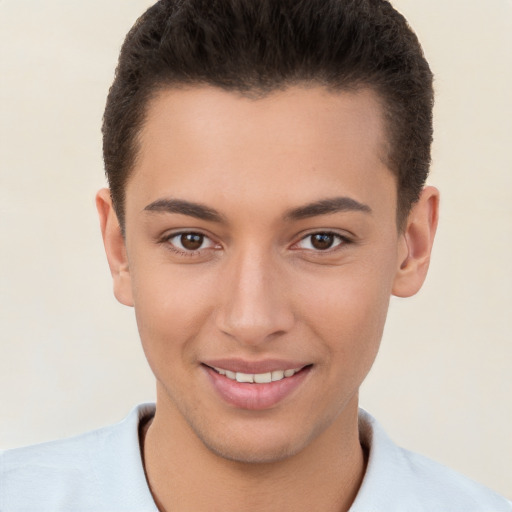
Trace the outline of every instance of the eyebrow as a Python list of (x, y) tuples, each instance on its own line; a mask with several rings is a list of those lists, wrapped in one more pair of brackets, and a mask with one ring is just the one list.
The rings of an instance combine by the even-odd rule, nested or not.
[(290, 210), (285, 214), (285, 218), (291, 220), (298, 220), (323, 215), (352, 211), (361, 212), (371, 214), (372, 212), (371, 208), (367, 205), (349, 197), (335, 197), (333, 198), (327, 198)]
[[(372, 213), (371, 208), (365, 204), (348, 197), (335, 197), (321, 200), (287, 211), (283, 217), (287, 220), (299, 220), (312, 217), (350, 211), (357, 211), (365, 213)], [(174, 213), (193, 217), (202, 220), (221, 223), (226, 223), (224, 216), (214, 209), (199, 203), (179, 199), (165, 198), (156, 200), (145, 207), (143, 211), (154, 212)]]
[(202, 204), (179, 199), (166, 198), (157, 200), (151, 203), (144, 208), (144, 211), (153, 212), (175, 213), (194, 217), (202, 220), (222, 223), (226, 221), (221, 214), (215, 210)]

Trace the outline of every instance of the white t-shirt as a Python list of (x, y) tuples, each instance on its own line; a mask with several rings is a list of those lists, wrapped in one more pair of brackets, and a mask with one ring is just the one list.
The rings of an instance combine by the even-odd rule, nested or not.
[[(139, 447), (138, 428), (140, 420), (154, 413), (154, 404), (145, 404), (137, 407), (120, 423), (68, 439), (0, 452), (0, 512), (158, 512), (146, 481)], [(368, 413), (360, 410), (360, 433), (362, 441), (369, 451), (368, 466), (362, 485), (350, 512), (512, 512), (512, 503), (484, 487), (441, 465), (396, 446)]]

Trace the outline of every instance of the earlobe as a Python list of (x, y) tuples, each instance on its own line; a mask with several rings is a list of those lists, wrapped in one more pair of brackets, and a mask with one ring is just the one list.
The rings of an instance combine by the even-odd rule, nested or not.
[(125, 242), (117, 216), (113, 207), (110, 190), (105, 188), (98, 191), (96, 198), (96, 205), (98, 212), (103, 240), (108, 262), (113, 280), (114, 295), (119, 302), (128, 306), (133, 306), (133, 300), (130, 275)]
[(392, 291), (393, 295), (400, 297), (408, 297), (417, 293), (421, 287), (426, 277), (430, 261), (430, 256), (437, 227), (439, 211), (439, 192), (435, 187), (424, 187), (419, 199), (413, 206), (409, 214), (405, 228), (401, 236), (397, 265), (397, 271)]

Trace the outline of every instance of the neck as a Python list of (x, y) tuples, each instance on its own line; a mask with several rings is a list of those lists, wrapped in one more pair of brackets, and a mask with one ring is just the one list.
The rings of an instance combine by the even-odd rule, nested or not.
[(276, 462), (260, 464), (246, 463), (228, 460), (213, 453), (202, 444), (176, 410), (169, 415), (161, 412), (158, 406), (153, 422), (142, 427), (141, 443), (147, 479), (156, 504), (161, 512), (194, 510), (198, 512), (214, 510), (232, 511), (242, 509), (248, 512), (264, 510), (268, 511), (293, 512), (320, 510), (327, 512), (339, 512), (348, 511), (362, 482), (366, 465), (364, 452), (360, 445), (357, 424), (357, 396), (353, 404), (349, 404), (336, 420), (320, 434), (305, 448), (295, 455)]

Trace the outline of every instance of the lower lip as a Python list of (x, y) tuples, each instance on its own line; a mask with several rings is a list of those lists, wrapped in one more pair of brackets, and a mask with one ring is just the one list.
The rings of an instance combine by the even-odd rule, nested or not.
[(232, 380), (218, 373), (214, 370), (207, 366), (204, 366), (207, 374), (215, 389), (222, 398), (229, 404), (238, 408), (250, 410), (262, 410), (271, 408), (279, 403), (294, 392), (306, 378), (311, 368), (310, 366), (306, 367), (291, 377), (286, 377), (278, 381), (264, 384), (242, 383)]

